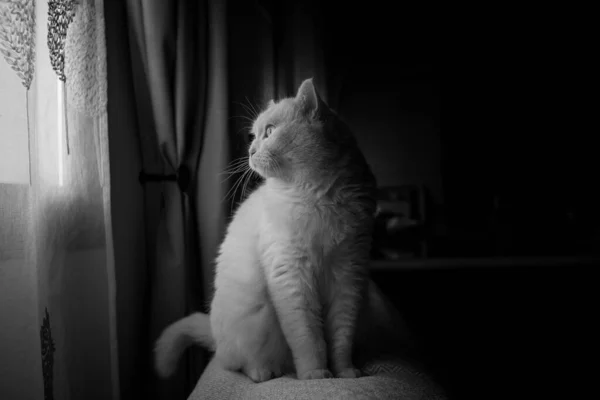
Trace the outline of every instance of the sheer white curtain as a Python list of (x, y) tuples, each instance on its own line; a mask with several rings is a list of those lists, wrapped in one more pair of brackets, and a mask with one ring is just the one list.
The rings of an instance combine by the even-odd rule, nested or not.
[[(106, 116), (106, 63), (103, 0), (56, 1), (0, 0), (0, 63), (4, 63), (0, 83), (0, 97), (22, 101), (22, 110), (11, 115), (10, 125), (0, 116), (0, 128), (28, 138), (29, 179), (11, 184), (0, 183), (0, 275), (0, 398), (11, 399), (118, 399), (117, 347), (114, 308), (114, 269), (110, 207), (110, 181)], [(14, 80), (21, 80), (22, 86), (14, 85)]]

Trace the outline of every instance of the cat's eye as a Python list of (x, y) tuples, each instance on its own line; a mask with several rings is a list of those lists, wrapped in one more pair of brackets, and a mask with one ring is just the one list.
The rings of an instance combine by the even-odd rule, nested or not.
[(267, 125), (265, 131), (265, 138), (268, 138), (271, 134), (275, 127), (274, 125)]

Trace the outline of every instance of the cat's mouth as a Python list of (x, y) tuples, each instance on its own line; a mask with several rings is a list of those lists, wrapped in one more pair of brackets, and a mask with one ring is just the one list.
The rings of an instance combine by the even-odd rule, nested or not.
[(264, 168), (261, 168), (260, 164), (260, 162), (258, 163), (254, 158), (256, 157), (251, 156), (249, 159), (249, 167), (255, 172), (264, 177), (266, 177), (264, 173)]
[(249, 161), (248, 161), (250, 168), (259, 175), (264, 178), (271, 178), (279, 176), (280, 167), (276, 160), (268, 155), (262, 154), (254, 154), (249, 157)]

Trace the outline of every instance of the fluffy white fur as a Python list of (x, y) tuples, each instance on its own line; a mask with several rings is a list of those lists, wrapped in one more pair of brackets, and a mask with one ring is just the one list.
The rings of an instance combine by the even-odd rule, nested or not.
[[(372, 196), (375, 180), (350, 131), (319, 97), (310, 79), (301, 85), (296, 97), (270, 103), (267, 109), (256, 118), (252, 130), (255, 137), (249, 151), (249, 166), (266, 181), (241, 204), (229, 226), (218, 256), (214, 295), (209, 316), (199, 313), (193, 314), (169, 326), (157, 341), (155, 352), (157, 372), (164, 377), (172, 374), (184, 349), (192, 343), (198, 343), (214, 351), (216, 360), (226, 369), (242, 372), (258, 383), (294, 371), (299, 379), (313, 379), (334, 377), (351, 378), (360, 376), (360, 372), (354, 365), (361, 351), (375, 349), (374, 343), (381, 340), (384, 330), (399, 342), (402, 329), (397, 318), (367, 275), (375, 203)], [(378, 337), (371, 336), (379, 328)]]

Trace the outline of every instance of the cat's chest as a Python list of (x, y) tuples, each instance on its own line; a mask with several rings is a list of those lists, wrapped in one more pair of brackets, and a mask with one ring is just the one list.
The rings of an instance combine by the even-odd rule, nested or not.
[(310, 251), (316, 251), (324, 253), (329, 253), (347, 238), (350, 233), (350, 226), (347, 215), (343, 210), (327, 204), (311, 204), (293, 203), (291, 204), (282, 204), (266, 209), (264, 214), (265, 218), (263, 222), (271, 240), (292, 243), (299, 247), (303, 247)]

